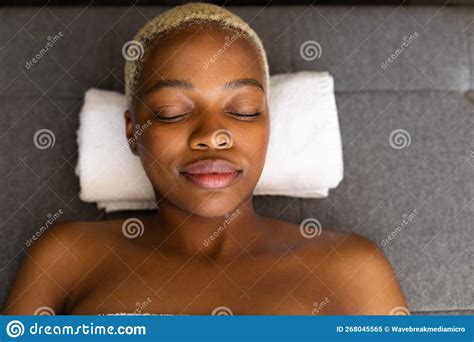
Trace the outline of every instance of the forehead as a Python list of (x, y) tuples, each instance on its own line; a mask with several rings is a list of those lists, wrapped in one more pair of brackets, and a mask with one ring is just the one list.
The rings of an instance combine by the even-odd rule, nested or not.
[(144, 90), (158, 80), (165, 79), (184, 79), (192, 83), (196, 88), (205, 89), (214, 89), (231, 80), (245, 78), (253, 78), (264, 84), (264, 70), (257, 49), (241, 34), (234, 30), (224, 29), (220, 27), (192, 26), (168, 34), (158, 39), (150, 48), (146, 55), (139, 78), (139, 87)]

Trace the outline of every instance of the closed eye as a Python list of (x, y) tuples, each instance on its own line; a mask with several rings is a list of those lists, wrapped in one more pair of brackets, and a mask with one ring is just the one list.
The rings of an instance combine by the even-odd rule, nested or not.
[(252, 118), (260, 116), (262, 114), (261, 112), (249, 113), (242, 113), (230, 112), (226, 112), (228, 113), (235, 116), (239, 117), (248, 118)]
[(156, 113), (153, 113), (154, 117), (159, 121), (166, 122), (174, 122), (178, 121), (182, 118), (192, 113), (189, 113), (191, 112), (187, 113), (186, 113), (170, 117), (168, 116), (163, 116)]
[[(190, 111), (189, 113), (179, 114), (181, 115), (176, 115), (171, 117), (167, 116), (163, 116), (156, 113), (153, 113), (154, 117), (159, 121), (164, 122), (176, 122), (192, 113)], [(246, 119), (250, 119), (258, 117), (262, 115), (262, 112), (248, 113), (227, 112), (227, 113), (245, 120)]]

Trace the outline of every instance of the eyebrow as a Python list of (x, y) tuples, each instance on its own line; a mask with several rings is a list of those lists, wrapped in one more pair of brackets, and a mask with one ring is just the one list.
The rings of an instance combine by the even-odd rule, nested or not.
[(170, 79), (162, 79), (153, 84), (147, 91), (146, 94), (147, 95), (152, 92), (154, 92), (164, 88), (174, 88), (191, 90), (195, 89), (192, 83), (184, 80)]
[(250, 78), (241, 78), (243, 79), (239, 79), (223, 84), (222, 88), (225, 89), (236, 89), (247, 86), (253, 86), (259, 88), (263, 91), (264, 91), (264, 89), (262, 85), (257, 80)]
[[(164, 88), (174, 88), (188, 90), (195, 90), (194, 85), (190, 82), (185, 80), (173, 79), (163, 79), (158, 81), (154, 84), (147, 90), (146, 95)], [(251, 86), (256, 87), (264, 91), (264, 89), (260, 82), (255, 79), (249, 78), (243, 78), (227, 82), (222, 85), (222, 90), (233, 90), (247, 86)]]

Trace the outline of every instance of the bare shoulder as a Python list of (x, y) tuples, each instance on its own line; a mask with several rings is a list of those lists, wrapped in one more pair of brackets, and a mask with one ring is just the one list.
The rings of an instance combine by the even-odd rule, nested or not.
[(382, 251), (370, 240), (358, 234), (353, 233), (333, 232), (328, 231), (326, 241), (332, 250), (327, 266), (332, 268), (331, 274), (336, 274), (334, 284), (336, 289), (335, 298), (335, 304), (339, 301), (339, 309), (349, 314), (373, 314), (378, 315), (401, 314), (409, 314), (406, 303), (395, 274), (390, 263)]
[(382, 250), (377, 247), (375, 243), (359, 234), (329, 230), (316, 223), (307, 222), (302, 224), (284, 223), (278, 231), (292, 231), (289, 241), (293, 241), (294, 252), (307, 267), (318, 273), (315, 281), (324, 281), (324, 287), (332, 291), (331, 305), (327, 307), (334, 314), (376, 314), (380, 315), (397, 314), (409, 314), (405, 300), (392, 267)]
[(111, 241), (111, 233), (110, 224), (99, 222), (77, 221), (68, 221), (55, 224), (43, 232), (37, 232), (31, 240), (31, 245), (26, 249), (26, 253), (5, 301), (2, 310), (4, 314), (25, 314), (30, 315), (46, 311), (60, 314), (72, 288), (79, 277), (87, 271), (88, 260), (97, 257), (94, 253), (98, 250), (97, 246), (104, 241)]
[(118, 231), (119, 220), (114, 221), (67, 221), (54, 224), (34, 241), (27, 252), (28, 256), (38, 258), (39, 261), (55, 262), (59, 261), (59, 257), (63, 260), (70, 262), (81, 259), (83, 261), (79, 264), (84, 264), (85, 258), (92, 253), (95, 246), (105, 247), (107, 245), (112, 245), (121, 237)]
[(309, 253), (308, 257), (311, 257), (311, 252), (320, 252), (325, 253), (329, 250), (336, 248), (342, 248), (352, 250), (368, 250), (371, 246), (371, 242), (359, 235), (331, 230), (327, 229), (321, 225), (319, 221), (312, 219), (304, 220), (299, 224), (272, 219), (267, 219), (270, 227), (271, 233), (284, 243), (295, 248), (295, 252), (300, 252), (304, 255)]

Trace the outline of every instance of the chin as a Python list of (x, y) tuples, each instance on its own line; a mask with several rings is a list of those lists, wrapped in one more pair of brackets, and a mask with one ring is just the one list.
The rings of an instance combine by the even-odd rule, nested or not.
[(224, 200), (221, 195), (216, 197), (204, 199), (200, 198), (196, 199), (192, 198), (190, 199), (191, 204), (186, 206), (187, 210), (195, 215), (206, 217), (222, 217), (236, 209), (240, 204), (234, 196), (236, 195), (228, 194)]
[(197, 215), (210, 218), (213, 217), (222, 217), (231, 212), (237, 207), (237, 204), (231, 205), (226, 205), (226, 203), (224, 203), (220, 202), (220, 203), (213, 204), (209, 203), (203, 204), (198, 208), (195, 208), (194, 214)]

